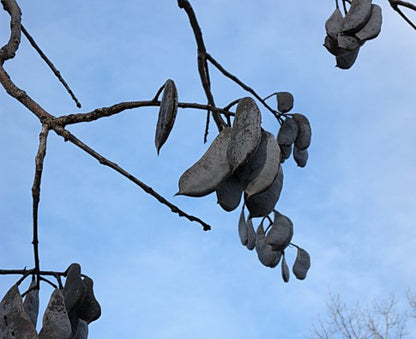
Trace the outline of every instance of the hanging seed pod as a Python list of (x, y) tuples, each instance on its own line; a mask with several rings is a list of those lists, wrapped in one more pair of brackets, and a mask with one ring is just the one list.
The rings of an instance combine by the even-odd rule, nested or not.
[(236, 109), (235, 117), (233, 122), (231, 138), (228, 146), (227, 155), (229, 163), (233, 172), (241, 165), (244, 163), (254, 155), (260, 143), (261, 137), (261, 113), (254, 100), (248, 96), (244, 98), (240, 99)]
[(243, 189), (238, 178), (233, 174), (227, 178), (222, 181), (216, 188), (217, 201), (220, 206), (226, 211), (232, 211), (237, 208), (241, 200)]
[(338, 36), (338, 45), (339, 47), (348, 51), (353, 51), (358, 48), (361, 47), (364, 42), (360, 42), (360, 40), (354, 36), (352, 36), (340, 33)]
[(359, 40), (364, 41), (376, 38), (379, 34), (381, 30), (382, 22), (382, 10), (380, 6), (372, 4), (372, 8), (371, 17), (365, 26), (354, 35), (359, 39)]
[(39, 310), (39, 289), (35, 288), (37, 284), (35, 279), (33, 278), (31, 283), (29, 287), (30, 290), (26, 295), (23, 303), (25, 311), (32, 323), (35, 329), (36, 327)]
[(67, 270), (67, 275), (63, 291), (63, 296), (64, 294), (66, 308), (68, 313), (76, 307), (81, 301), (84, 296), (85, 290), (85, 285), (81, 277), (81, 268), (79, 264), (75, 263), (72, 263)]
[(274, 136), (270, 132), (265, 132), (267, 136), (266, 156), (266, 161), (263, 167), (260, 172), (247, 186), (245, 190), (244, 190), (248, 198), (256, 194), (263, 192), (269, 188), (273, 183), (276, 177), (280, 167), (280, 157), (281, 157), (279, 145), (278, 145)]
[(285, 113), (289, 111), (293, 108), (294, 100), (293, 96), (291, 93), (287, 92), (277, 92), (277, 97), (278, 111), (282, 113)]
[(49, 302), (44, 314), (42, 328), (39, 334), (39, 339), (49, 339), (53, 338), (60, 339), (69, 338), (71, 334), (71, 323), (68, 316), (66, 309), (64, 298), (62, 291), (57, 288), (52, 294)]
[(259, 260), (264, 266), (272, 268), (276, 267), (280, 260), (281, 253), (273, 250), (271, 246), (266, 243), (265, 232), (263, 226), (263, 220), (257, 229), (256, 236), (256, 250)]
[(25, 311), (21, 295), (16, 284), (11, 287), (3, 298), (0, 303), (0, 338), (8, 339), (9, 338), (36, 339), (37, 335), (35, 328)]
[(72, 335), (71, 334), (71, 339), (87, 339), (88, 337), (88, 323), (85, 321), (80, 319), (78, 323), (76, 333)]
[(304, 167), (306, 166), (308, 158), (308, 149), (300, 150), (296, 147), (294, 149), (293, 155), (294, 159), (298, 166), (303, 168)]
[(283, 215), (276, 211), (274, 211), (274, 220), (271, 228), (267, 234), (266, 239), (266, 243), (270, 245), (276, 251), (284, 251), (286, 247), (290, 244), (293, 236), (293, 224), (291, 220), (287, 217)]
[(249, 215), (247, 222), (247, 246), (246, 244), (247, 249), (252, 250), (255, 248), (256, 240), (256, 233), (253, 226), (252, 219)]
[(338, 40), (331, 37), (327, 35), (325, 38), (324, 45), (329, 52), (333, 55), (335, 56), (339, 56), (344, 54), (349, 53), (349, 51), (338, 46)]
[(339, 8), (336, 8), (335, 10), (325, 23), (325, 27), (327, 35), (336, 40), (338, 35), (341, 31), (341, 29), (344, 18)]
[(282, 163), (287, 159), (289, 158), (292, 152), (292, 145), (279, 145), (279, 146), (281, 153), (281, 163)]
[(298, 133), (298, 128), (297, 124), (294, 119), (291, 118), (287, 116), (279, 130), (277, 138), (277, 141), (279, 145), (291, 145), (294, 143)]
[(177, 90), (174, 81), (170, 79), (168, 79), (165, 84), (162, 99), (160, 104), (160, 108), (156, 127), (155, 140), (155, 144), (158, 155), (161, 148), (166, 141), (173, 127), (177, 112), (178, 106), (178, 99)]
[(282, 254), (281, 268), (281, 272), (282, 278), (285, 283), (289, 282), (289, 270), (288, 266), (286, 262), (285, 255), (284, 251)]
[(96, 320), (100, 317), (101, 313), (101, 309), (100, 305), (95, 297), (93, 289), (93, 280), (88, 277), (84, 277), (83, 280), (85, 287), (85, 291), (84, 296), (82, 300), (79, 305), (75, 309), (75, 310), (79, 318), (87, 322), (88, 324)]
[(224, 128), (214, 140), (206, 152), (196, 163), (183, 173), (179, 180), (179, 192), (175, 195), (184, 195), (198, 197), (206, 195), (213, 192), (218, 185), (227, 177), (232, 173), (227, 158), (227, 148), (230, 141), (231, 133), (232, 133), (231, 128)]
[(295, 142), (295, 146), (300, 150), (302, 150), (308, 148), (310, 144), (311, 140), (311, 127), (309, 121), (306, 116), (302, 114), (296, 113), (292, 115), (292, 116), (298, 126), (298, 133)]
[(271, 186), (266, 190), (260, 193), (253, 195), (249, 197), (245, 194), (245, 203), (250, 213), (251, 217), (264, 217), (272, 212), (279, 198), (282, 189), (283, 181), (283, 173), (282, 166), (279, 166), (278, 174), (275, 179)]
[(356, 61), (359, 51), (360, 48), (357, 48), (357, 49), (348, 53), (337, 56), (336, 57), (336, 67), (343, 69), (347, 69), (351, 68), (355, 61)]
[(307, 251), (299, 247), (297, 249), (297, 256), (294, 263), (292, 270), (294, 274), (297, 279), (301, 280), (305, 279), (308, 271), (311, 265), (310, 256)]
[(364, 27), (369, 20), (371, 15), (371, 0), (352, 0), (351, 5), (344, 19), (342, 24), (341, 31), (345, 33), (355, 33), (359, 31), (363, 27)]
[(244, 210), (244, 205), (241, 211), (238, 226), (238, 231), (240, 240), (242, 244), (242, 245), (246, 246), (248, 241), (248, 230), (247, 223), (245, 219)]

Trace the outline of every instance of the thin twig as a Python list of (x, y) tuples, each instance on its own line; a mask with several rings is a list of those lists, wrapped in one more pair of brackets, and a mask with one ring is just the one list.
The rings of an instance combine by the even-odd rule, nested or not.
[[(0, 269), (0, 275), (22, 275), (33, 274), (35, 273), (35, 269), (28, 269), (24, 268), (26, 269)], [(65, 272), (53, 271), (39, 271), (39, 274), (43, 276), (47, 275), (48, 276), (54, 276), (58, 275), (61, 276), (65, 276), (66, 274)]]
[(155, 198), (161, 203), (169, 207), (172, 212), (177, 214), (181, 217), (184, 217), (191, 221), (194, 221), (199, 223), (203, 226), (203, 230), (206, 231), (211, 229), (210, 225), (206, 224), (205, 222), (198, 218), (194, 216), (188, 214), (180, 209), (175, 205), (171, 203), (162, 196), (156, 192), (150, 187), (116, 164), (107, 159), (92, 149), (77, 138), (67, 130), (61, 126), (57, 125), (52, 127), (56, 133), (61, 136), (67, 141), (69, 141), (99, 161), (100, 164), (107, 166), (111, 168), (125, 177), (137, 185), (143, 190), (147, 193), (151, 195)]
[(21, 25), (21, 29), (23, 33), (26, 37), (33, 48), (37, 51), (40, 56), (45, 62), (47, 64), (54, 74), (62, 84), (69, 94), (75, 103), (78, 108), (81, 108), (81, 105), (77, 98), (67, 83), (63, 78), (60, 73), (49, 59), (37, 44), (33, 38), (28, 32), (23, 25)]
[(416, 5), (414, 5), (410, 3), (405, 1), (395, 0), (389, 0), (389, 2), (392, 8), (414, 29), (416, 30), (416, 26), (403, 12), (399, 7), (400, 6), (402, 6), (410, 9), (414, 11), (416, 11)]
[(42, 281), (45, 281), (46, 282), (56, 289), (58, 287), (57, 285), (53, 283), (49, 280), (43, 277), (38, 278)]
[(35, 271), (39, 282), (40, 276), (40, 269), (39, 250), (38, 246), (39, 242), (38, 235), (38, 213), (40, 198), (40, 194), (41, 180), (43, 169), (44, 160), (46, 153), (46, 146), (47, 138), (49, 130), (49, 126), (45, 124), (42, 125), (42, 130), (39, 136), (39, 146), (37, 154), (35, 158), (35, 174), (32, 188), (33, 206), (33, 241), (32, 241), (34, 253)]

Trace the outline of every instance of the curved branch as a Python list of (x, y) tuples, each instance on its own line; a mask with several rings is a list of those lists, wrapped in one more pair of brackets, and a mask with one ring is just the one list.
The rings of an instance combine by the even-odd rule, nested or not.
[(0, 50), (0, 65), (2, 65), (5, 61), (14, 57), (17, 50), (20, 44), (21, 38), (21, 11), (15, 0), (1, 0), (4, 9), (10, 14), (11, 18), (10, 25), (11, 31), (9, 40), (7, 44), (3, 46)]

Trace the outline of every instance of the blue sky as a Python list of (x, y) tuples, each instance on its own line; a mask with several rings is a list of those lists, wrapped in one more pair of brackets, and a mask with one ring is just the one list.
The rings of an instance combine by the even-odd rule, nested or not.
[[(203, 232), (199, 226), (175, 215), (131, 183), (51, 132), (49, 140), (41, 193), (40, 218), (40, 252), (42, 269), (64, 270), (72, 261), (80, 263), (84, 273), (92, 277), (103, 311), (102, 317), (90, 326), (90, 338), (307, 338), (319, 314), (324, 315), (329, 292), (338, 293), (348, 302), (370, 302), (393, 293), (403, 300), (406, 289), (414, 287), (416, 267), (413, 257), (416, 241), (415, 116), (416, 42), (414, 32), (383, 2), (383, 28), (380, 36), (362, 47), (356, 64), (348, 72), (335, 68), (335, 60), (323, 47), (324, 23), (333, 10), (333, 1), (319, 4), (301, 1), (192, 1), (200, 22), (208, 51), (227, 69), (264, 96), (276, 91), (291, 91), (295, 98), (294, 111), (308, 115), (314, 130), (308, 165), (303, 170), (288, 160), (284, 165), (284, 187), (277, 209), (292, 219), (295, 227), (294, 242), (308, 250), (312, 258), (312, 266), (306, 280), (282, 283), (279, 267), (272, 270), (261, 265), (255, 254), (242, 247), (238, 238), (237, 226), (240, 209), (230, 213), (221, 210), (213, 195), (202, 198), (174, 197), (179, 176), (200, 157), (208, 146), (202, 143), (206, 112), (187, 109), (179, 111), (173, 131), (158, 158), (154, 145), (154, 133), (158, 109), (153, 107), (137, 109), (92, 123), (69, 126), (70, 131), (93, 148), (132, 173), (186, 211), (199, 216), (213, 226), (212, 232)], [(23, 23), (66, 78), (83, 105), (82, 112), (124, 101), (149, 100), (168, 77), (175, 80), (181, 102), (205, 102), (196, 67), (196, 47), (187, 18), (174, 1), (81, 1), (61, 2), (43, 0), (35, 2), (22, 1)], [(0, 268), (20, 268), (33, 266), (31, 239), (31, 189), (40, 124), (35, 116), (0, 90), (0, 148), (3, 164), (0, 168), (0, 212), (2, 216)], [(52, 114), (61, 115), (79, 111), (24, 38), (16, 58), (6, 63), (5, 68), (15, 82)], [(212, 89), (219, 107), (246, 94), (239, 87), (212, 69)], [(0, 13), (0, 41), (6, 42), (9, 24), (7, 14)], [(263, 128), (275, 133), (279, 125), (263, 110)], [(0, 291), (2, 296), (17, 278), (1, 276)], [(51, 291), (48, 285), (42, 285), (43, 308)], [(211, 124), (210, 142), (216, 136), (215, 125)], [(287, 253), (289, 262), (293, 261), (295, 252), (294, 248)]]

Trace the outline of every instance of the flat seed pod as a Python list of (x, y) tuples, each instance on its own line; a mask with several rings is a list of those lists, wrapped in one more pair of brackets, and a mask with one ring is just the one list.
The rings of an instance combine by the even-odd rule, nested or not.
[(344, 49), (350, 52), (358, 48), (362, 45), (362, 42), (361, 44), (359, 39), (354, 36), (343, 34), (342, 33), (338, 35), (338, 46), (342, 49)]
[(100, 317), (101, 313), (101, 308), (94, 294), (93, 287), (93, 280), (88, 277), (84, 277), (83, 280), (85, 287), (86, 287), (83, 299), (80, 303), (75, 309), (77, 314), (80, 319), (86, 321), (88, 324), (96, 320)]
[(266, 244), (264, 228), (263, 227), (263, 221), (259, 226), (256, 233), (256, 250), (259, 260), (264, 266), (272, 268), (276, 267), (280, 260), (281, 255), (280, 252), (274, 251), (270, 245)]
[(252, 219), (249, 215), (247, 222), (247, 230), (248, 238), (247, 243), (246, 245), (247, 249), (252, 250), (255, 248), (256, 240), (256, 233), (253, 226)]
[(280, 163), (281, 157), (279, 145), (278, 145), (274, 136), (270, 132), (265, 132), (267, 135), (267, 143), (266, 150), (267, 154), (266, 161), (263, 167), (260, 172), (247, 186), (245, 190), (244, 190), (248, 197), (252, 196), (259, 193), (263, 192), (269, 188), (273, 183), (276, 177), (280, 167)]
[(367, 23), (370, 18), (371, 14), (371, 0), (352, 0), (351, 5), (345, 17), (341, 28), (341, 32), (348, 33), (355, 33), (359, 31)]
[(7, 338), (37, 339), (37, 334), (35, 328), (25, 311), (21, 295), (16, 284), (11, 287), (3, 298), (0, 303), (0, 338), (9, 339)]
[(71, 335), (71, 339), (87, 339), (88, 337), (88, 323), (85, 321), (80, 319), (77, 326), (76, 333)]
[(308, 119), (304, 115), (297, 113), (296, 113), (292, 115), (294, 119), (298, 126), (298, 133), (295, 142), (295, 146), (300, 150), (302, 150), (308, 148), (310, 144), (311, 140), (311, 127)]
[(278, 132), (277, 141), (279, 145), (292, 145), (297, 137), (298, 129), (297, 123), (292, 118), (288, 117), (286, 117)]
[(29, 289), (31, 289), (26, 295), (23, 303), (25, 311), (32, 323), (35, 328), (36, 328), (37, 321), (39, 310), (39, 290), (35, 288), (37, 284), (35, 279), (32, 279), (32, 281), (29, 287)]
[(359, 52), (359, 48), (357, 48), (357, 49), (348, 53), (337, 56), (336, 57), (336, 67), (343, 69), (348, 69), (352, 67), (352, 66), (356, 60)]
[(266, 239), (266, 243), (270, 245), (276, 251), (282, 251), (289, 245), (291, 240), (293, 236), (293, 224), (291, 220), (287, 217), (283, 215), (276, 211), (274, 211), (274, 220), (272, 226), (267, 234)]
[(344, 54), (349, 53), (349, 51), (339, 47), (338, 45), (338, 41), (327, 35), (325, 38), (324, 45), (329, 52), (333, 55), (335, 56), (339, 56)]
[(74, 263), (69, 266), (65, 283), (63, 293), (65, 299), (65, 303), (67, 311), (69, 312), (75, 308), (81, 301), (84, 296), (85, 290), (85, 285), (81, 277), (81, 269), (80, 264)]
[(277, 95), (278, 112), (285, 113), (289, 111), (293, 108), (294, 100), (294, 99), (292, 94), (288, 92), (278, 92)]
[(250, 182), (257, 177), (263, 168), (266, 162), (267, 158), (267, 153), (268, 139), (269, 133), (263, 130), (262, 131), (262, 135), (260, 143), (254, 155), (246, 162), (236, 169), (234, 174), (238, 179), (242, 188), (245, 189)]
[(292, 152), (292, 145), (279, 145), (281, 152), (281, 162), (282, 164), (285, 160), (289, 158)]
[(178, 106), (178, 99), (177, 90), (174, 81), (168, 78), (164, 86), (164, 90), (160, 105), (160, 108), (156, 127), (155, 140), (155, 144), (158, 155), (161, 148), (166, 141), (173, 127), (177, 112)]
[(222, 181), (216, 188), (217, 201), (220, 206), (226, 211), (231, 211), (237, 208), (240, 203), (242, 195), (243, 189), (238, 178), (233, 174), (227, 178)]
[(206, 195), (213, 192), (222, 181), (231, 174), (231, 171), (227, 156), (227, 150), (232, 132), (231, 128), (224, 128), (218, 135), (205, 153), (196, 163), (183, 173), (179, 180), (179, 192), (175, 195), (184, 195), (198, 197)]
[(279, 198), (282, 189), (283, 181), (283, 173), (282, 166), (279, 166), (278, 174), (275, 179), (272, 185), (268, 189), (263, 192), (253, 195), (249, 197), (245, 194), (245, 203), (250, 213), (251, 217), (264, 217), (272, 212)]
[(293, 156), (295, 161), (299, 167), (305, 167), (307, 163), (308, 157), (308, 149), (300, 150), (296, 147), (295, 147), (293, 152)]
[(65, 305), (64, 297), (62, 291), (57, 288), (52, 294), (49, 302), (44, 314), (43, 319), (43, 325), (41, 330), (39, 334), (39, 339), (68, 339), (71, 334), (71, 323), (68, 316)]
[(285, 283), (289, 282), (289, 270), (288, 266), (286, 262), (285, 255), (284, 251), (282, 254), (281, 268), (281, 272), (282, 278)]
[(248, 229), (247, 224), (244, 213), (244, 208), (242, 208), (242, 212), (241, 210), (238, 226), (238, 231), (240, 240), (242, 244), (242, 245), (246, 246), (248, 241)]
[(231, 138), (228, 146), (227, 155), (229, 163), (233, 172), (241, 165), (244, 163), (254, 155), (260, 143), (261, 137), (261, 113), (254, 100), (248, 96), (239, 100), (236, 110), (235, 117), (233, 122)]
[(305, 279), (308, 271), (311, 265), (310, 256), (307, 251), (299, 247), (297, 249), (297, 254), (292, 270), (294, 274), (297, 279), (301, 280)]
[(372, 10), (370, 18), (366, 25), (354, 35), (361, 41), (368, 40), (376, 38), (379, 34), (381, 30), (382, 22), (382, 10), (380, 6), (372, 4)]
[(334, 39), (338, 39), (337, 38), (339, 32), (340, 34), (342, 25), (344, 18), (339, 8), (336, 8), (335, 10), (325, 23), (325, 27), (327, 35), (328, 35)]

